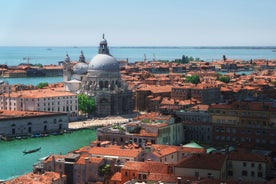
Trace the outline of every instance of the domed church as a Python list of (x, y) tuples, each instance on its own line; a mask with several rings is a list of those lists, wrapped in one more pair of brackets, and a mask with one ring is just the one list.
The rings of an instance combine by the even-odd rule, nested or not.
[(86, 63), (82, 52), (80, 57), (79, 62), (72, 64), (68, 55), (66, 57), (64, 62), (64, 77), (65, 87), (67, 91), (71, 91), (80, 94), (85, 94), (95, 99), (96, 110), (95, 115), (100, 116), (116, 115), (132, 113), (133, 107), (132, 92), (128, 88), (127, 84), (123, 81), (121, 79), (119, 63), (110, 53), (106, 39), (105, 39), (103, 35), (103, 39), (100, 43), (97, 56), (96, 54), (89, 63)]

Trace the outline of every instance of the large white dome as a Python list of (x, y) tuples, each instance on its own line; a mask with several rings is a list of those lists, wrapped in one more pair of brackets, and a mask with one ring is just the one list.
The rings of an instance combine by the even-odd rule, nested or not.
[(97, 55), (93, 57), (89, 64), (88, 69), (89, 70), (94, 70), (111, 71), (113, 72), (118, 71), (119, 73), (120, 67), (119, 69), (119, 64), (118, 62), (113, 56), (105, 54), (97, 54)]

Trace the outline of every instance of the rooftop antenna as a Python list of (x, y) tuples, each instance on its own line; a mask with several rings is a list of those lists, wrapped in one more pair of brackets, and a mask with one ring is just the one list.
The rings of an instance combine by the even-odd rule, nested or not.
[(102, 38), (105, 39), (105, 36), (103, 32)]

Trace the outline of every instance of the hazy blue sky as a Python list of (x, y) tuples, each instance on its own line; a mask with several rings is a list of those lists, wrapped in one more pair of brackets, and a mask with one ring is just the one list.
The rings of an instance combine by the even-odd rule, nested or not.
[(0, 0), (0, 45), (7, 46), (25, 45), (30, 46), (96, 46), (104, 32), (110, 46), (245, 46), (249, 45), (256, 46), (262, 45), (267, 46), (276, 46), (276, 0), (135, 0), (78, 0), (73, 1), (63, 0)]

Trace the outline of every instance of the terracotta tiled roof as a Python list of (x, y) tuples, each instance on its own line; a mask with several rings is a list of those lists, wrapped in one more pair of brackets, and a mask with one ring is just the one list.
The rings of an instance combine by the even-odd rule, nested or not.
[(178, 151), (179, 148), (177, 146), (165, 145), (154, 144), (150, 147), (154, 148), (153, 152), (152, 152), (155, 156), (160, 157), (161, 157), (172, 154)]
[[(156, 133), (150, 133), (146, 131), (142, 128), (143, 129), (141, 129), (139, 134), (137, 134), (138, 135), (146, 137), (156, 137), (159, 135)], [(137, 135), (135, 134), (133, 134), (135, 135)]]
[(158, 162), (147, 161), (145, 162), (137, 162), (129, 161), (125, 163), (125, 164), (122, 168), (122, 169), (131, 170), (136, 170), (134, 171), (149, 173), (147, 172), (154, 173), (167, 174), (168, 172), (168, 166), (166, 164)]
[(175, 101), (174, 103), (174, 99), (170, 99), (166, 97), (162, 99), (161, 104), (164, 105), (174, 105)]
[(210, 105), (210, 108), (227, 109), (234, 109), (239, 110), (237, 109), (244, 110), (248, 110), (265, 111), (269, 110), (272, 111), (276, 111), (276, 108), (272, 107), (272, 102), (234, 102), (230, 104), (214, 104)]
[(116, 172), (111, 178), (110, 181), (121, 181), (121, 173), (120, 172)]
[(173, 116), (169, 115), (162, 115), (156, 112), (152, 112), (150, 113), (142, 114), (134, 118), (136, 120), (148, 119), (159, 120), (168, 120)]
[(51, 88), (53, 89), (45, 88), (47, 89), (30, 90), (26, 90), (15, 92), (10, 93), (10, 94), (7, 93), (3, 94), (7, 97), (9, 96), (13, 98), (18, 98), (16, 97), (25, 98), (48, 98), (55, 97), (72, 96), (76, 96), (76, 94), (69, 92), (65, 91), (64, 88)]
[(185, 168), (189, 168), (204, 169), (217, 170), (221, 170), (224, 164), (226, 157), (226, 155), (219, 154), (213, 155), (215, 154), (193, 154), (192, 156), (185, 158), (180, 162), (176, 165), (176, 167)]
[(163, 93), (167, 92), (167, 93), (171, 92), (172, 86), (170, 85), (159, 86), (158, 84), (158, 86), (154, 85), (142, 85), (136, 90), (139, 91), (151, 91), (153, 93)]
[(188, 108), (191, 110), (195, 110), (204, 111), (208, 111), (209, 105), (199, 104), (200, 105), (195, 105), (195, 106)]
[(84, 154), (78, 159), (79, 160), (75, 163), (77, 164), (84, 165), (86, 162), (86, 158), (88, 163), (93, 163), (98, 164), (102, 162), (103, 160), (103, 158), (92, 157), (88, 157), (88, 155)]
[(83, 152), (81, 151), (87, 152), (92, 155), (112, 156), (130, 157), (134, 158), (138, 156), (141, 150), (142, 149), (121, 149), (118, 145), (118, 147), (113, 146), (111, 147), (91, 147), (88, 151), (88, 148), (87, 147), (79, 149), (79, 151)]
[(228, 156), (228, 160), (246, 161), (263, 162), (267, 162), (269, 161), (269, 157), (253, 153), (248, 152), (241, 150), (233, 150), (235, 151), (231, 151)]
[(34, 111), (22, 111), (6, 110), (0, 110), (0, 119), (16, 118), (29, 117), (34, 117), (46, 115), (53, 115), (60, 114), (62, 113), (54, 112), (46, 112), (38, 111), (40, 112)]
[(153, 181), (157, 182), (159, 181), (171, 183), (176, 183), (177, 181), (177, 176), (173, 175), (174, 174), (154, 173), (150, 173), (147, 178), (147, 181)]
[[(49, 184), (60, 179), (60, 175), (59, 173), (51, 172), (46, 172), (43, 174), (39, 174), (29, 173), (18, 177), (10, 180), (9, 181), (5, 181), (5, 184), (20, 184), (44, 184), (48, 183)], [(65, 177), (65, 175), (62, 175), (62, 177)]]

